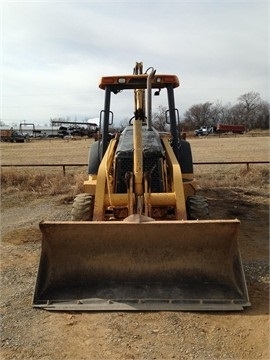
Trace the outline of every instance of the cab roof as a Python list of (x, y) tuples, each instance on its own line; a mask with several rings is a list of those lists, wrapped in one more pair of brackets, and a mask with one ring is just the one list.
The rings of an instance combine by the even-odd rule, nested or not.
[[(112, 91), (118, 91), (126, 89), (147, 89), (147, 82), (148, 74), (141, 74), (139, 75), (128, 75), (106, 76), (102, 77), (100, 81), (99, 88), (104, 89), (108, 86), (112, 87)], [(151, 83), (153, 89), (159, 89), (164, 88), (171, 85), (175, 88), (179, 86), (179, 78), (175, 75), (161, 74), (157, 74), (159, 75), (154, 75)]]

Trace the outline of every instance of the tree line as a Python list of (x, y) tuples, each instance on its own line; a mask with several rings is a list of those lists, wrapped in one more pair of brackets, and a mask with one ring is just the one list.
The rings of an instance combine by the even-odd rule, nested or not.
[[(179, 118), (182, 131), (189, 131), (197, 129), (203, 126), (215, 127), (218, 123), (236, 125), (244, 125), (247, 132), (253, 129), (269, 129), (269, 122), (270, 104), (268, 101), (262, 100), (260, 94), (257, 92), (248, 92), (238, 97), (238, 102), (234, 105), (228, 104), (224, 105), (219, 100), (215, 103), (207, 102), (193, 105)], [(153, 126), (160, 131), (167, 131), (169, 127), (166, 121), (166, 115), (167, 107), (160, 105), (155, 113), (153, 113), (152, 120)], [(121, 120), (117, 126), (114, 125), (114, 130), (122, 130), (128, 125), (128, 120)]]
[[(221, 101), (218, 101), (214, 103), (208, 102), (192, 105), (180, 118), (180, 124), (183, 131), (188, 131), (196, 129), (202, 126), (215, 126), (219, 123), (237, 125), (244, 125), (247, 132), (253, 129), (269, 129), (269, 122), (270, 104), (268, 101), (262, 100), (260, 94), (252, 91), (244, 94), (238, 97), (238, 102), (234, 105), (229, 104), (223, 105)], [(164, 131), (168, 130), (168, 125), (166, 122), (166, 113), (167, 107), (160, 105), (155, 113), (153, 113), (152, 120), (153, 126), (160, 131)], [(114, 124), (111, 131), (122, 131), (128, 124), (129, 119), (124, 120), (120, 120), (118, 124)], [(58, 118), (50, 119), (50, 123), (53, 120), (66, 121), (70, 120), (70, 117), (63, 118)], [(3, 121), (0, 120), (0, 124), (1, 126), (5, 125)], [(89, 118), (85, 117), (83, 121), (87, 122)]]
[(262, 100), (260, 94), (256, 92), (248, 92), (238, 97), (238, 102), (232, 106), (230, 104), (224, 105), (218, 101), (215, 104), (208, 102), (191, 106), (184, 114), (182, 124), (185, 128), (192, 129), (202, 126), (216, 126), (218, 122), (226, 124), (231, 124), (244, 125), (247, 132), (248, 131), (254, 129), (269, 129), (269, 119), (270, 105), (268, 101)]

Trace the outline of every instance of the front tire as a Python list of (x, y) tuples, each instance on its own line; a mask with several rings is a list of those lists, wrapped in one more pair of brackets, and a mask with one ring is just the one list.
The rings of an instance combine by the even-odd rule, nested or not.
[(72, 207), (71, 215), (72, 221), (91, 221), (93, 217), (94, 199), (94, 195), (91, 195), (86, 193), (82, 193), (77, 195), (74, 200)]
[(188, 220), (205, 220), (209, 219), (209, 208), (208, 204), (207, 199), (202, 196), (198, 195), (188, 196), (186, 203)]

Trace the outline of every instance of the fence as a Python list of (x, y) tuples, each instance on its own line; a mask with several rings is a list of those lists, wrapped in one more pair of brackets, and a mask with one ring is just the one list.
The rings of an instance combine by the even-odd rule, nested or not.
[[(81, 167), (88, 166), (88, 164), (84, 163), (82, 163), (78, 164), (79, 163), (73, 164), (69, 163), (67, 164), (1, 164), (1, 167), (62, 167), (63, 171), (63, 176), (67, 175), (66, 174), (66, 167)], [(249, 170), (250, 164), (270, 164), (270, 161), (226, 161), (224, 162), (193, 162), (193, 165), (234, 165), (243, 164), (247, 166), (247, 170)]]

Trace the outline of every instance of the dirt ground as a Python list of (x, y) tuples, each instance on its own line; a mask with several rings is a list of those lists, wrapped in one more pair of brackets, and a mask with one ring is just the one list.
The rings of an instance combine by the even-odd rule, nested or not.
[(18, 359), (66, 359), (70, 360), (99, 359), (231, 359), (239, 360), (269, 359), (269, 210), (268, 195), (264, 189), (248, 189), (240, 188), (212, 188), (208, 190), (202, 190), (202, 194), (207, 197), (213, 218), (233, 219), (237, 217), (241, 222), (239, 238), (239, 246), (241, 250), (250, 299), (252, 306), (243, 311), (222, 313), (214, 312), (168, 312), (60, 313), (34, 309), (31, 305), (40, 254), (41, 236), (37, 225), (42, 219), (51, 220), (68, 220), (72, 204), (63, 202), (63, 195), (22, 198), (16, 192), (3, 195), (1, 213), (1, 339), (1, 358), (9, 360)]

